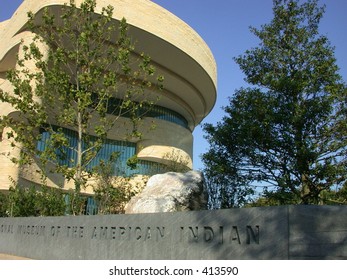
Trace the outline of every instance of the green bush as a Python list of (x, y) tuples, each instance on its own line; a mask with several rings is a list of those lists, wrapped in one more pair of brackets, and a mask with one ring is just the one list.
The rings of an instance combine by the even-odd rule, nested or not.
[(19, 217), (42, 216), (57, 216), (64, 215), (66, 207), (64, 197), (64, 193), (59, 189), (51, 188), (44, 186), (37, 188), (33, 186), (31, 187), (25, 187), (17, 186), (10, 188), (8, 194), (0, 194), (0, 216), (5, 217)]
[(8, 200), (8, 196), (2, 193), (0, 193), (0, 217), (7, 217), (8, 206), (9, 201)]

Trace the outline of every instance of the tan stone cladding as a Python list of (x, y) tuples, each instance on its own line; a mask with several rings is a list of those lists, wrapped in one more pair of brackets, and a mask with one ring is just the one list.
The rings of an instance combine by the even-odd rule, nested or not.
[[(117, 24), (120, 19), (125, 17), (130, 26), (129, 34), (137, 42), (135, 52), (143, 52), (149, 55), (158, 72), (165, 77), (164, 89), (157, 105), (179, 113), (187, 122), (187, 126), (183, 127), (160, 119), (146, 118), (144, 122), (143, 136), (141, 140), (136, 142), (139, 159), (166, 164), (162, 157), (173, 150), (188, 158), (188, 167), (193, 168), (193, 138), (192, 133), (195, 128), (207, 115), (212, 109), (216, 100), (217, 74), (215, 61), (212, 53), (204, 41), (192, 28), (170, 12), (149, 0), (98, 0), (95, 12), (100, 14), (102, 7), (109, 5), (114, 6), (114, 23)], [(7, 92), (11, 92), (12, 88), (6, 77), (6, 71), (16, 68), (16, 57), (23, 55), (21, 43), (29, 44), (35, 35), (26, 30), (27, 12), (31, 11), (38, 15), (46, 6), (55, 14), (67, 0), (25, 0), (10, 19), (0, 23), (0, 88)], [(18, 144), (7, 141), (7, 133), (11, 128), (0, 128), (0, 189), (7, 190), (13, 180), (18, 181), (38, 183), (39, 177), (35, 165), (20, 170), (17, 166), (12, 163), (11, 158), (18, 156), (20, 149)], [(57, 174), (50, 174), (47, 185), (70, 188), (63, 178)], [(7, 104), (0, 103), (0, 115), (18, 116), (18, 112)], [(121, 140), (123, 133), (122, 129), (127, 129), (128, 121), (121, 121), (126, 124), (123, 128), (118, 126), (108, 137), (112, 140)], [(153, 123), (157, 127), (153, 130), (145, 129)], [(28, 65), (29, 71), (35, 71), (35, 65)], [(75, 5), (79, 6), (83, 0), (77, 0)], [(87, 194), (92, 192), (88, 189)]]

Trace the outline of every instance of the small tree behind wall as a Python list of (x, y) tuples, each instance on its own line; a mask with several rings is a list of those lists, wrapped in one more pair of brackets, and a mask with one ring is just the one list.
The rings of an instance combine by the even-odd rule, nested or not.
[[(148, 55), (134, 53), (134, 46), (128, 35), (128, 26), (124, 18), (119, 23), (113, 19), (113, 6), (103, 7), (100, 14), (96, 13), (97, 6), (95, 0), (84, 0), (78, 8), (73, 1), (64, 5), (57, 14), (48, 8), (38, 14), (29, 13), (28, 29), (36, 35), (31, 43), (22, 45), (21, 49), (22, 55), (18, 60), (16, 69), (9, 71), (8, 78), (14, 89), (13, 93), (0, 91), (0, 101), (9, 103), (20, 115), (15, 119), (9, 116), (1, 117), (2, 127), (11, 127), (13, 132), (8, 133), (8, 138), (13, 140), (13, 145), (20, 144), (21, 157), (12, 160), (20, 164), (31, 164), (34, 157), (38, 157), (43, 166), (53, 162), (54, 172), (63, 174), (66, 179), (73, 180), (77, 193), (86, 185), (88, 177), (92, 175), (92, 169), (87, 166), (97, 155), (110, 132), (120, 126), (126, 127), (126, 135), (119, 135), (119, 139), (126, 136), (136, 139), (141, 136), (138, 129), (139, 123), (144, 112), (143, 108), (150, 108), (157, 100), (159, 94), (149, 95), (162, 87), (163, 76), (155, 76), (155, 70)], [(63, 128), (69, 128), (76, 132), (77, 144), (72, 147)], [(44, 148), (37, 150), (37, 141), (43, 141), (42, 132), (46, 133)], [(76, 155), (75, 159), (71, 159), (71, 154)]]

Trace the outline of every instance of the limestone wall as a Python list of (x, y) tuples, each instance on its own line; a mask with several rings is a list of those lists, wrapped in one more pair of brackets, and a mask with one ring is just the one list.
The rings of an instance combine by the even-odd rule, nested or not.
[[(164, 163), (163, 156), (173, 150), (188, 159), (188, 167), (192, 168), (193, 148), (193, 142), (192, 131), (213, 108), (216, 98), (217, 76), (216, 63), (210, 50), (204, 41), (190, 26), (168, 11), (149, 0), (101, 0), (97, 2), (96, 13), (100, 13), (102, 8), (108, 5), (114, 5), (114, 25), (124, 16), (130, 25), (129, 34), (137, 43), (134, 52), (143, 52), (150, 55), (152, 62), (157, 69), (157, 73), (165, 76), (164, 88), (157, 105), (170, 109), (182, 115), (187, 121), (188, 129), (163, 120), (154, 120), (156, 130), (148, 130), (153, 119), (145, 118), (143, 126), (143, 136), (140, 142), (136, 139), (130, 140), (137, 143), (138, 155), (140, 159)], [(31, 11), (37, 15), (47, 6), (54, 13), (58, 13), (66, 0), (25, 0), (10, 19), (0, 23), (0, 84), (0, 88), (7, 92), (11, 92), (11, 86), (6, 79), (5, 71), (16, 67), (16, 55), (23, 56), (20, 46), (22, 41), (27, 44), (31, 42), (34, 34), (26, 30), (27, 12)], [(38, 174), (33, 172), (38, 168), (33, 166), (21, 171), (22, 178), (18, 178), (19, 170), (4, 156), (11, 152), (9, 145), (3, 142), (0, 149), (1, 162), (0, 167), (3, 172), (0, 176), (0, 188), (9, 188), (7, 176), (12, 175), (14, 180), (22, 179), (31, 182), (38, 182)], [(132, 127), (129, 121), (121, 119), (119, 126), (115, 126), (109, 135), (109, 139), (123, 140), (125, 133)], [(0, 115), (16, 114), (17, 112), (7, 104), (0, 103)], [(49, 185), (60, 186), (63, 178), (53, 175), (49, 179)], [(28, 69), (35, 72), (35, 66), (28, 63)], [(77, 0), (75, 5), (80, 6), (82, 0)], [(92, 123), (98, 123), (93, 118)]]
[(268, 207), (206, 211), (199, 211), (168, 213), (119, 215), (64, 217), (18, 218), (0, 218), (0, 252), (35, 259), (255, 259), (347, 259), (347, 206), (305, 206), (294, 206)]

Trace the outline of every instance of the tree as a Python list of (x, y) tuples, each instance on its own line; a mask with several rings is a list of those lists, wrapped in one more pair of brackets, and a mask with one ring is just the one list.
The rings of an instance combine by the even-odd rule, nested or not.
[[(31, 164), (34, 158), (38, 158), (43, 166), (53, 163), (54, 168), (49, 170), (63, 174), (67, 180), (73, 180), (77, 193), (86, 185), (87, 179), (93, 174), (89, 164), (97, 156), (111, 129), (115, 130), (126, 117), (127, 136), (133, 139), (141, 136), (138, 128), (140, 120), (156, 101), (158, 96), (150, 96), (148, 92), (162, 87), (163, 76), (154, 77), (155, 71), (148, 55), (134, 53), (134, 46), (127, 32), (128, 26), (124, 18), (117, 24), (113, 17), (113, 6), (103, 7), (100, 15), (95, 12), (96, 0), (84, 0), (78, 8), (72, 0), (56, 15), (47, 7), (42, 14), (29, 14), (29, 28), (35, 36), (30, 44), (23, 42), (22, 55), (18, 59), (17, 67), (8, 73), (8, 78), (14, 89), (13, 93), (0, 92), (0, 101), (9, 103), (20, 113), (18, 118), (6, 116), (1, 119), (2, 127), (11, 127), (14, 132), (8, 133), (8, 137), (13, 140), (13, 145), (20, 144), (21, 157), (13, 160), (21, 164)], [(71, 141), (64, 128), (75, 129), (77, 141), (75, 145), (71, 145)], [(45, 141), (44, 148), (37, 148), (38, 141)]]
[(124, 213), (124, 209), (127, 202), (129, 202), (131, 198), (142, 190), (145, 183), (143, 180), (141, 186), (133, 180), (132, 182), (129, 177), (117, 176), (113, 176), (116, 172), (114, 169), (114, 163), (118, 158), (116, 154), (108, 161), (102, 161), (99, 165), (95, 167), (95, 172), (97, 181), (93, 189), (95, 195), (94, 198), (98, 206), (98, 214), (119, 214)]
[(247, 51), (235, 59), (246, 76), (246, 81), (254, 87), (240, 88), (230, 100), (230, 104), (224, 108), (227, 115), (217, 125), (205, 124), (204, 129), (211, 147), (209, 151), (203, 155), (207, 176), (217, 183), (223, 191), (232, 194), (226, 199), (232, 201), (236, 195), (242, 198), (256, 192), (256, 188), (260, 188), (268, 197), (273, 197), (279, 204), (296, 203), (321, 203), (320, 194), (332, 187), (342, 186), (346, 179), (346, 143), (341, 140), (346, 139), (346, 130), (336, 129), (337, 121), (342, 124), (341, 120), (346, 119), (339, 107), (346, 108), (340, 101), (346, 98), (345, 87), (339, 75), (334, 54), (334, 50), (326, 36), (319, 35), (319, 23), (324, 13), (325, 7), (318, 7), (318, 0), (310, 0), (302, 4), (295, 0), (274, 0), (273, 5), (274, 17), (269, 24), (262, 25), (260, 29), (252, 27), (251, 31), (260, 39), (260, 45)]

